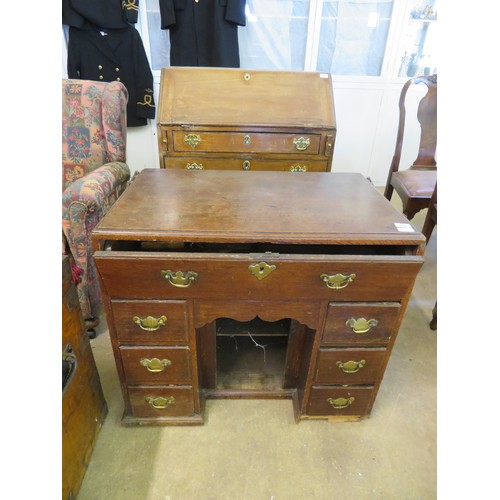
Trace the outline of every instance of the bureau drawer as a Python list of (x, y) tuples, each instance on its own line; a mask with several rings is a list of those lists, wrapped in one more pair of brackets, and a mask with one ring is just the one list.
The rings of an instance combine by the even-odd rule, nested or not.
[(307, 410), (307, 415), (314, 416), (340, 416), (344, 415), (348, 416), (359, 415), (359, 416), (367, 414), (372, 394), (373, 387), (313, 387), (311, 393)]
[(401, 310), (401, 305), (397, 303), (386, 303), (364, 304), (354, 303), (350, 304), (330, 303), (328, 307), (327, 316), (322, 338), (322, 345), (341, 346), (350, 346), (387, 345), (396, 328)]
[(265, 299), (279, 298), (302, 299), (325, 299), (333, 301), (401, 300), (410, 288), (423, 261), (422, 257), (406, 256), (369, 256), (287, 255), (256, 257), (251, 254), (143, 252), (114, 252), (97, 251), (94, 256), (104, 286), (110, 297), (133, 298), (224, 298)]
[(196, 170), (250, 170), (290, 171), (299, 173), (306, 172), (320, 172), (328, 170), (328, 160), (316, 160), (292, 159), (265, 159), (252, 157), (248, 158), (218, 158), (196, 157), (170, 157), (163, 154), (162, 161), (162, 168), (168, 168)]
[(322, 348), (319, 352), (315, 378), (315, 384), (319, 385), (342, 384), (375, 384), (383, 374), (386, 349), (326, 349)]
[(121, 347), (120, 352), (126, 379), (128, 385), (137, 385), (168, 384), (177, 385), (190, 384), (192, 380), (191, 371), (191, 351), (186, 347), (175, 347), (171, 348), (163, 347), (137, 348), (129, 347)]
[(173, 152), (223, 152), (254, 153), (276, 153), (318, 155), (322, 136), (318, 134), (288, 133), (256, 132), (205, 131), (193, 130), (187, 131), (173, 130)]
[(194, 415), (193, 387), (189, 386), (185, 387), (128, 387), (129, 399), (133, 416), (138, 418), (159, 417), (181, 417)]
[(117, 338), (120, 343), (147, 345), (155, 344), (178, 345), (186, 344), (188, 340), (187, 306), (185, 301), (128, 301), (113, 300), (111, 304)]

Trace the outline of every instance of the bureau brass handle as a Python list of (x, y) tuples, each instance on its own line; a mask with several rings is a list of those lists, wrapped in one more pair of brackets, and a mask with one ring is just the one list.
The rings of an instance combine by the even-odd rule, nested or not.
[(201, 138), (199, 135), (195, 134), (188, 134), (184, 136), (184, 142), (192, 148), (194, 149), (197, 145), (201, 143)]
[(307, 172), (308, 168), (306, 165), (302, 165), (296, 164), (298, 165), (292, 165), (289, 170), (292, 172)]
[(355, 373), (359, 371), (364, 365), (365, 367), (366, 362), (365, 360), (355, 361), (350, 360), (350, 361), (345, 362), (339, 361), (336, 362), (336, 366), (340, 369), (345, 373)]
[(352, 404), (356, 398), (352, 397), (348, 398), (341, 397), (334, 399), (329, 397), (326, 401), (335, 409), (342, 409), (346, 408)]
[(259, 280), (261, 280), (265, 278), (272, 272), (276, 269), (276, 265), (270, 265), (265, 262), (261, 262), (253, 264), (248, 266), (249, 271)]
[(293, 140), (293, 144), (294, 144), (297, 150), (301, 151), (305, 150), (309, 147), (310, 143), (310, 139), (308, 138), (301, 137)]
[(325, 283), (328, 288), (335, 289), (341, 289), (347, 286), (356, 278), (356, 274), (350, 274), (346, 275), (340, 273), (332, 275), (322, 274), (321, 273), (320, 277)]
[(148, 371), (154, 373), (158, 373), (163, 371), (166, 367), (171, 365), (171, 361), (167, 359), (163, 359), (161, 360), (157, 358), (147, 359), (149, 358), (144, 358), (139, 361), (140, 365), (146, 367)]
[(170, 270), (162, 270), (161, 273), (162, 275), (171, 285), (184, 288), (189, 286), (196, 281), (198, 277), (198, 273), (191, 271), (184, 272), (180, 271), (174, 272)]
[(151, 332), (153, 331), (157, 331), (160, 327), (165, 326), (167, 320), (166, 316), (163, 315), (158, 318), (155, 318), (151, 316), (147, 316), (146, 318), (142, 318), (135, 316), (132, 318), (133, 322), (139, 326), (143, 330)]
[(351, 327), (355, 334), (362, 334), (366, 333), (370, 331), (372, 327), (378, 326), (378, 321), (375, 319), (371, 319), (367, 320), (363, 318), (354, 319), (356, 318), (351, 318), (346, 321), (345, 325)]
[(164, 409), (174, 404), (176, 399), (172, 396), (166, 397), (168, 398), (161, 397), (157, 397), (147, 396), (145, 399), (151, 407), (155, 408), (156, 409)]
[(203, 170), (204, 168), (202, 164), (192, 163), (187, 163), (186, 167), (185, 168), (189, 170)]

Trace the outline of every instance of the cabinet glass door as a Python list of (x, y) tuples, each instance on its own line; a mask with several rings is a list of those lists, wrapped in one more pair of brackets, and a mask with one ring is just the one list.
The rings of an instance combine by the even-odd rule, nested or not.
[(403, 34), (402, 46), (399, 65), (397, 69), (397, 75), (401, 77), (412, 77), (422, 75), (428, 75), (437, 73), (436, 47), (437, 29), (436, 30), (437, 17), (437, 0), (414, 0), (410, 2), (406, 25)]
[(324, 0), (322, 9), (320, 34), (318, 50), (317, 71), (328, 72), (335, 75), (380, 76), (388, 37), (393, 5), (393, 0)]

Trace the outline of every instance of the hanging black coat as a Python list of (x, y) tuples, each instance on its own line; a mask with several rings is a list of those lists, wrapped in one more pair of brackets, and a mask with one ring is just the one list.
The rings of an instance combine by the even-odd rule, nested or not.
[(139, 0), (62, 0), (62, 23), (73, 27), (82, 28), (87, 21), (97, 26), (110, 29), (125, 28), (128, 23), (137, 23), (138, 17)]
[(161, 29), (169, 29), (171, 49), (170, 54), (170, 66), (240, 67), (237, 25), (244, 27), (246, 23), (245, 12), (246, 0), (160, 0)]
[(133, 127), (147, 124), (147, 118), (155, 118), (155, 107), (153, 89), (153, 77), (140, 35), (134, 27), (129, 24), (126, 28), (101, 30), (95, 26), (88, 24), (82, 29), (71, 27), (69, 31), (68, 52), (68, 78), (110, 82), (116, 80), (121, 81), (128, 90), (129, 98), (127, 105), (127, 125)]

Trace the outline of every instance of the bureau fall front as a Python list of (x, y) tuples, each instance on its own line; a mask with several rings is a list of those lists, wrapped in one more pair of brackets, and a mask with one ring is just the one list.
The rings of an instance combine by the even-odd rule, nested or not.
[(203, 424), (207, 398), (291, 398), (296, 422), (305, 419), (355, 420), (370, 415), (418, 272), (423, 263), (424, 237), (360, 174), (314, 172), (304, 175), (291, 172), (256, 171), (243, 176), (241, 172), (222, 170), (143, 169), (97, 227), (92, 234), (94, 255), (102, 288), (111, 341), (124, 400), (123, 424), (136, 425)]

